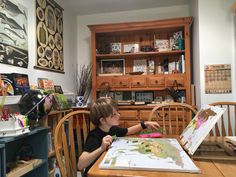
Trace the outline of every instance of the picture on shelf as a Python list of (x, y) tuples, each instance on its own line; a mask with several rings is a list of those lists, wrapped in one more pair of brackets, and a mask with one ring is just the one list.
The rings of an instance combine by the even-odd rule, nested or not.
[(145, 59), (137, 59), (139, 60), (134, 60), (133, 63), (133, 72), (142, 72), (147, 73), (147, 60)]
[(123, 47), (123, 52), (126, 53), (134, 53), (139, 52), (139, 44), (135, 44), (137, 43), (133, 44), (124, 44)]
[(54, 85), (55, 94), (56, 93), (63, 94), (63, 91), (61, 86), (59, 85)]
[(101, 60), (101, 71), (99, 75), (101, 76), (102, 75), (124, 75), (125, 73), (125, 63), (124, 59), (110, 59), (106, 60)]

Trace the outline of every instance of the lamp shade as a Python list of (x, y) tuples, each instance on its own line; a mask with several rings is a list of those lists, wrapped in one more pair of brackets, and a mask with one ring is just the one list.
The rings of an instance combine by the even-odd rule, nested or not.
[(20, 113), (24, 115), (27, 115), (29, 119), (33, 120), (40, 119), (49, 113), (52, 107), (52, 95), (48, 94), (45, 94), (44, 92), (37, 90), (30, 90), (29, 92), (25, 93), (22, 97), (19, 102), (19, 105)]

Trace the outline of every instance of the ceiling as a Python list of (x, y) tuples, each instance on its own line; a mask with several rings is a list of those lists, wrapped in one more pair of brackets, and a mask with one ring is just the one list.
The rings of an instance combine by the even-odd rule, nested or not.
[(169, 6), (182, 5), (188, 4), (190, 0), (63, 0), (64, 7), (67, 9), (70, 9), (70, 12), (77, 15), (84, 15), (100, 13), (105, 13), (123, 11), (152, 8), (163, 7)]

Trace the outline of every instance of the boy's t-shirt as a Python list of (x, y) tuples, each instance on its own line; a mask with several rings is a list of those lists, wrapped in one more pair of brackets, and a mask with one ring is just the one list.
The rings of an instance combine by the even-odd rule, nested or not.
[[(105, 132), (103, 131), (99, 128), (98, 127), (93, 130), (90, 132), (89, 133), (87, 138), (86, 143), (83, 150), (87, 152), (92, 152), (101, 146), (102, 140), (105, 136), (109, 135), (113, 136), (116, 135), (117, 137), (121, 137), (126, 135), (128, 131), (128, 129), (127, 128), (123, 128), (116, 126), (112, 126), (109, 131), (110, 132)], [(85, 169), (85, 174), (87, 174), (88, 170), (89, 170), (96, 160), (92, 163), (92, 164)]]
[(84, 151), (89, 152), (91, 152), (95, 150), (101, 146), (102, 140), (105, 136), (110, 135), (112, 136), (115, 135), (118, 137), (121, 137), (126, 135), (128, 131), (128, 129), (127, 128), (123, 128), (116, 126), (112, 126), (109, 131), (110, 132), (105, 132), (103, 131), (99, 128), (98, 127), (93, 130), (90, 132), (89, 133), (87, 138), (86, 143), (84, 147)]

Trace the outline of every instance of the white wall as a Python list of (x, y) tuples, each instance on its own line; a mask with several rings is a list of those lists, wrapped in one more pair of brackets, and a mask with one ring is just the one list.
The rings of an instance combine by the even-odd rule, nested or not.
[[(199, 24), (195, 27), (199, 34), (194, 34), (197, 39), (197, 35), (199, 35), (199, 41), (195, 41), (200, 43), (194, 46), (194, 50), (195, 56), (194, 58), (196, 67), (201, 67), (195, 71), (195, 84), (200, 84), (200, 86), (197, 85), (197, 93), (199, 93), (197, 99), (197, 106), (214, 102), (219, 101), (235, 101), (235, 47), (234, 18), (230, 10), (230, 6), (233, 1), (213, 0), (198, 0), (198, 22)], [(231, 64), (232, 73), (232, 85), (233, 93), (229, 94), (205, 94), (204, 66), (210, 64)], [(199, 55), (198, 52), (198, 46), (199, 48)]]
[(77, 25), (78, 32), (77, 41), (78, 45), (77, 56), (77, 62), (81, 64), (81, 63), (86, 64), (90, 63), (91, 59), (90, 41), (91, 41), (90, 35), (90, 31), (87, 25), (96, 24), (112, 23), (125, 22), (140, 21), (151, 20), (155, 20), (168, 18), (181, 17), (189, 16), (189, 8), (186, 4), (185, 6), (176, 6), (164, 8), (156, 8), (140, 10), (129, 11), (119, 12), (110, 13), (98, 14), (79, 16), (77, 18)]
[[(27, 69), (22, 68), (8, 65), (4, 64), (0, 64), (0, 73), (13, 73), (11, 72), (28, 74), (30, 84), (37, 84), (37, 78), (41, 77), (42, 78), (48, 78), (54, 80), (54, 84), (61, 85), (64, 91), (70, 92), (74, 92), (74, 75), (73, 66), (76, 60), (76, 48), (77, 48), (76, 44), (77, 42), (75, 36), (77, 35), (76, 24), (76, 16), (70, 15), (70, 11), (68, 9), (64, 9), (64, 23), (63, 25), (64, 29), (63, 33), (64, 57), (64, 68), (65, 74), (61, 74), (53, 72), (50, 72), (39, 70), (34, 69), (35, 64), (36, 60), (36, 30), (35, 1), (29, 0), (16, 0), (24, 5), (28, 10), (28, 38), (29, 64)], [(63, 8), (63, 0), (59, 0), (58, 2)]]

